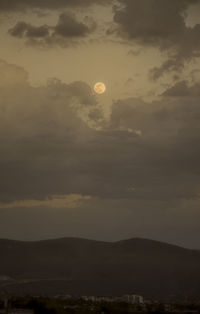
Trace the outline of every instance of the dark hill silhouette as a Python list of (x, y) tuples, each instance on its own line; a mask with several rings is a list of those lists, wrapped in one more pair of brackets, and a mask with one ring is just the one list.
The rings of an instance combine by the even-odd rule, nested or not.
[(195, 299), (200, 297), (200, 252), (196, 250), (191, 250), (168, 244), (150, 240), (136, 238), (112, 243), (73, 238), (65, 238), (61, 239), (34, 242), (26, 242), (7, 240), (0, 240), (0, 288), (5, 289), (14, 294), (44, 294), (53, 295), (57, 294), (90, 295), (107, 295), (140, 294), (147, 297), (160, 298), (191, 298)]

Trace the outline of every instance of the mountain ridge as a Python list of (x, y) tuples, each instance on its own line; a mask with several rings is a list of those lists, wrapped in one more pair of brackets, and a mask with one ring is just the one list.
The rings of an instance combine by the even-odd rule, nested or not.
[(140, 238), (134, 238), (111, 242), (106, 242), (80, 238), (69, 237), (63, 238), (35, 241), (19, 241), (7, 239), (0, 239), (0, 288), (6, 288), (12, 294), (42, 294), (53, 295), (58, 294), (93, 295), (104, 295), (141, 294), (147, 297), (160, 298), (169, 298), (172, 294), (179, 298), (185, 299), (185, 297), (196, 298), (200, 298), (200, 251), (191, 249), (184, 248), (171, 244), (158, 241)]
[(188, 250), (196, 251), (200, 251), (200, 249), (190, 248), (176, 244), (164, 241), (161, 241), (148, 238), (138, 237), (127, 238), (120, 240), (111, 241), (99, 240), (89, 238), (77, 237), (57, 237), (59, 238), (54, 238), (35, 240), (22, 240), (7, 238), (0, 238), (0, 242), (8, 241), (18, 243), (36, 243), (57, 241), (74, 240), (87, 241), (99, 243), (109, 243), (107, 244), (122, 243), (136, 241), (138, 241), (143, 242), (143, 241), (160, 244), (171, 246)]

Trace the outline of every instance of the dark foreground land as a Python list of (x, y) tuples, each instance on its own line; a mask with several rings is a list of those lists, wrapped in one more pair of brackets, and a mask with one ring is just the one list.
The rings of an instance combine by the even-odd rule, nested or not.
[(163, 303), (150, 301), (143, 304), (130, 304), (123, 302), (103, 302), (85, 301), (81, 299), (76, 299), (64, 300), (57, 298), (51, 298), (37, 297), (33, 298), (29, 297), (20, 298), (12, 297), (6, 305), (6, 310), (4, 307), (4, 303), (2, 300), (0, 303), (0, 313), (21, 314), (88, 314), (93, 313), (102, 314), (111, 313), (115, 314), (136, 313), (152, 313), (157, 314), (161, 313), (182, 314), (186, 313), (191, 314), (200, 314), (200, 303), (184, 303), (180, 304), (176, 303), (170, 304)]
[(177, 300), (181, 302), (188, 300), (195, 301), (200, 299), (200, 251), (186, 249), (176, 246), (154, 241), (137, 238), (113, 243), (71, 238), (34, 242), (24, 242), (8, 240), (0, 240), (0, 290), (5, 290), (11, 295), (25, 296), (26, 295), (41, 295), (52, 296), (60, 294), (65, 295), (94, 295), (115, 296), (127, 294), (138, 294), (143, 296), (148, 299), (164, 300), (169, 303)]

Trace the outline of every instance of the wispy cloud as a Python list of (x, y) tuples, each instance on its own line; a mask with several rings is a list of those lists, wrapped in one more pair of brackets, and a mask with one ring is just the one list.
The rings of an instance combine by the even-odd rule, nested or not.
[(86, 201), (91, 199), (91, 196), (86, 195), (74, 194), (70, 194), (68, 195), (54, 195), (51, 197), (47, 198), (43, 200), (38, 200), (30, 199), (24, 200), (14, 201), (10, 203), (0, 203), (0, 208), (8, 209), (13, 208), (29, 208), (38, 207), (59, 208), (77, 208), (81, 206), (82, 202)]

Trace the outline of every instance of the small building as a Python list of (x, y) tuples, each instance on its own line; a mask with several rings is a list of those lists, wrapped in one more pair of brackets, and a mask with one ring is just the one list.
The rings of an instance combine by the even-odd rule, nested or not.
[(99, 299), (95, 296), (83, 296), (81, 297), (84, 301), (88, 301), (95, 302)]
[(144, 298), (142, 296), (138, 295), (124, 295), (122, 298), (123, 301), (128, 303), (135, 304), (143, 304), (144, 302)]

